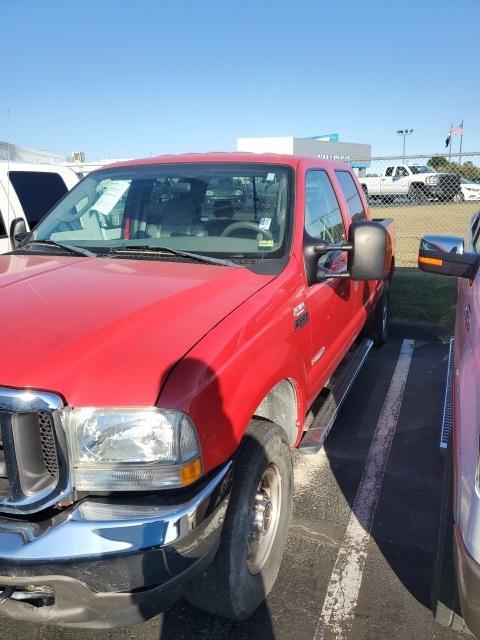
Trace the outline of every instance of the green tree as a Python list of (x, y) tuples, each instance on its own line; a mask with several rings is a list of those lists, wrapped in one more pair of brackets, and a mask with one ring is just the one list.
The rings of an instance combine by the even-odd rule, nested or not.
[(431, 167), (432, 169), (437, 170), (441, 167), (443, 168), (444, 167), (449, 165), (450, 164), (444, 156), (438, 155), (434, 156), (428, 160), (427, 165)]

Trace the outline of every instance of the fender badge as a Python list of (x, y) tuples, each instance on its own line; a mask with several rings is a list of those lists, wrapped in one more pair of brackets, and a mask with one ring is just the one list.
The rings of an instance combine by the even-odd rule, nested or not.
[(303, 314), (305, 311), (305, 303), (303, 302), (293, 308), (293, 316), (296, 318)]
[(324, 354), (326, 350), (326, 346), (322, 346), (320, 350), (315, 354), (311, 360), (311, 364), (313, 367)]

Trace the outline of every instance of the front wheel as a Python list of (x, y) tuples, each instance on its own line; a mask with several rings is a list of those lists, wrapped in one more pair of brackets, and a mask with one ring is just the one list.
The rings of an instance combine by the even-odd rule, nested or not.
[(188, 585), (185, 595), (192, 604), (210, 613), (234, 620), (243, 620), (251, 616), (271, 590), (279, 572), (290, 518), (293, 489), (293, 470), (291, 453), (284, 431), (278, 426), (267, 421), (255, 419), (250, 424), (236, 462), (230, 499), (222, 534), (221, 544), (213, 561), (201, 575)]
[(417, 185), (411, 185), (408, 192), (408, 197), (411, 202), (415, 204), (425, 204), (429, 203), (428, 197), (424, 190), (424, 189), (421, 185), (415, 184)]

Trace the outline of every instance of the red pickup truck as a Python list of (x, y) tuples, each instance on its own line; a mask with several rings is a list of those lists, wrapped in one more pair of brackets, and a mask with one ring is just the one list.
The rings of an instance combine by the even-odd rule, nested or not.
[(352, 169), (343, 164), (293, 156), (216, 153), (163, 157), (113, 165), (88, 175), (27, 235), (22, 219), (12, 222), (11, 239), (16, 249), (0, 258), (1, 333), (3, 340), (0, 374), (0, 580), (2, 613), (14, 618), (69, 626), (110, 627), (144, 621), (164, 608), (181, 593), (206, 611), (243, 620), (255, 610), (272, 587), (280, 567), (289, 520), (293, 483), (291, 450), (319, 451), (341, 404), (374, 341), (379, 345), (387, 338), (389, 282), (393, 271), (392, 221), (371, 221), (366, 200)]

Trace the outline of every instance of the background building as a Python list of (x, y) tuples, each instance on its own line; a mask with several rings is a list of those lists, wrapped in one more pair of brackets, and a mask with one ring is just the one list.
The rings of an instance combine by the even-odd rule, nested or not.
[(297, 138), (292, 136), (278, 137), (259, 137), (237, 138), (237, 150), (258, 153), (272, 153), (302, 155), (318, 157), (324, 159), (336, 160), (349, 163), (353, 168), (362, 169), (368, 167), (371, 156), (371, 145), (345, 142), (340, 142), (338, 133), (306, 138)]

